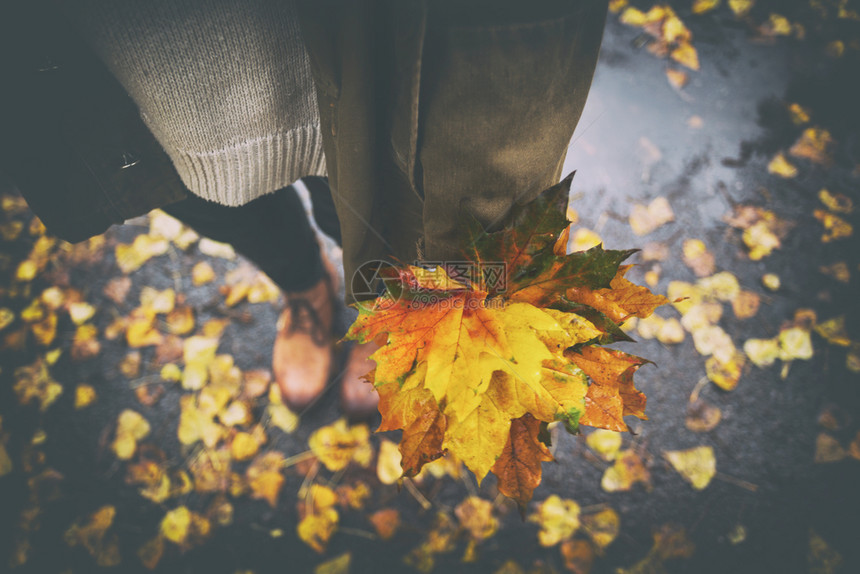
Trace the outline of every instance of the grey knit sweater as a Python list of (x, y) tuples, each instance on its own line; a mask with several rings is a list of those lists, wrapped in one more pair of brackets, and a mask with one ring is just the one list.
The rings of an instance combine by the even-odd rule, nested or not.
[(305, 175), (325, 175), (326, 170), (315, 94), (309, 63), (295, 14), (294, 1), (285, 0), (73, 0), (70, 9), (81, 32), (140, 108), (142, 118), (170, 157), (184, 183), (196, 196), (234, 207), (286, 186)]

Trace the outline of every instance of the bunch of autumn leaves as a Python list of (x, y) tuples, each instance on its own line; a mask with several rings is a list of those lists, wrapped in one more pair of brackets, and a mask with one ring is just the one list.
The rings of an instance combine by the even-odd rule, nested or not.
[(628, 339), (618, 325), (631, 316), (643, 318), (668, 300), (623, 278), (630, 266), (620, 265), (633, 251), (612, 251), (598, 246), (584, 252), (566, 253), (570, 225), (565, 216), (572, 174), (528, 203), (513, 206), (508, 227), (489, 234), (471, 216), (464, 219), (463, 253), (476, 269), (504, 262), (507, 280), (490, 285), (452, 279), (440, 266), (432, 270), (409, 266), (398, 269), (399, 279), (388, 284), (388, 292), (371, 304), (360, 305), (360, 314), (345, 338), (382, 345), (372, 356), (378, 366), (368, 377), (377, 389), (382, 420), (379, 431), (403, 430), (399, 448), (404, 476), (415, 476), (425, 464), (449, 452), (464, 463), (480, 482), (490, 471), (497, 476), (499, 491), (524, 506), (541, 480), (541, 461), (551, 461), (547, 424), (560, 421), (573, 433), (580, 424), (617, 431), (628, 430), (623, 417), (630, 414), (644, 420), (645, 396), (634, 387), (633, 374), (646, 360), (602, 346)]

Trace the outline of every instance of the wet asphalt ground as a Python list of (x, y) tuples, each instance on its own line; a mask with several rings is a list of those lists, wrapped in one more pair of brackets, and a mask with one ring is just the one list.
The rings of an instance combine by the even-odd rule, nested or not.
[[(858, 314), (860, 248), (857, 236), (831, 243), (821, 242), (821, 226), (811, 213), (820, 206), (816, 193), (824, 187), (860, 201), (860, 78), (857, 51), (829, 59), (810, 22), (806, 39), (780, 38), (763, 42), (725, 8), (696, 17), (682, 7), (677, 11), (691, 31), (702, 67), (681, 91), (668, 85), (664, 62), (645, 50), (642, 31), (609, 18), (592, 92), (568, 153), (565, 172), (577, 170), (571, 195), (582, 226), (597, 231), (608, 248), (626, 249), (657, 240), (670, 248), (655, 291), (665, 293), (670, 280), (695, 281), (695, 275), (680, 259), (684, 239), (701, 239), (715, 256), (716, 270), (734, 273), (742, 287), (762, 295), (762, 306), (755, 317), (740, 322), (727, 309), (720, 323), (740, 349), (745, 339), (774, 337), (799, 308), (814, 309), (821, 318)], [(845, 350), (814, 336), (814, 358), (793, 363), (784, 381), (778, 365), (762, 369), (748, 364), (735, 391), (725, 392), (708, 382), (699, 396), (722, 410), (722, 422), (707, 433), (693, 433), (684, 426), (689, 396), (705, 375), (704, 360), (688, 337), (681, 344), (667, 346), (654, 340), (622, 345), (625, 350), (655, 361), (637, 374), (638, 385), (648, 397), (649, 421), (630, 421), (636, 435), (624, 441), (643, 455), (651, 474), (650, 489), (638, 483), (629, 492), (607, 493), (599, 486), (606, 464), (589, 453), (582, 438), (558, 434), (554, 462), (544, 465), (544, 483), (534, 492), (537, 502), (552, 494), (576, 500), (583, 508), (613, 507), (621, 516), (621, 535), (593, 565), (593, 573), (631, 567), (650, 552), (653, 533), (668, 524), (685, 530), (696, 548), (691, 557), (666, 561), (667, 572), (807, 572), (811, 531), (842, 556), (841, 572), (854, 572), (860, 563), (860, 461), (849, 458), (829, 464), (813, 463), (822, 410), (834, 412), (840, 427), (830, 433), (846, 446), (860, 429), (860, 375), (845, 368)], [(61, 357), (52, 374), (67, 389), (84, 380), (99, 388), (99, 401), (83, 413), (73, 409), (70, 391), (41, 416), (35, 408), (17, 406), (10, 373), (33, 360), (32, 354), (4, 352), (0, 377), (0, 412), (16, 471), (0, 479), (0, 572), (21, 536), (19, 514), (27, 504), (27, 477), (18, 463), (28, 438), (40, 427), (48, 436), (43, 448), (48, 463), (63, 475), (60, 497), (45, 505), (39, 528), (28, 536), (31, 552), (20, 572), (93, 572), (97, 569), (87, 552), (62, 543), (68, 525), (106, 503), (116, 505), (122, 563), (114, 572), (144, 571), (134, 555), (172, 505), (153, 505), (124, 483), (122, 468), (107, 448), (116, 416), (124, 407), (142, 410), (117, 366), (128, 350), (121, 341), (105, 342), (98, 357), (77, 363)], [(232, 525), (215, 529), (207, 542), (182, 554), (170, 548), (157, 569), (164, 572), (308, 572), (324, 560), (350, 551), (353, 572), (410, 572), (401, 559), (427, 536), (437, 510), (455, 507), (476, 485), (445, 479), (424, 490), (434, 507), (426, 511), (404, 488), (379, 487), (368, 507), (396, 506), (405, 524), (390, 542), (363, 537), (369, 528), (362, 512), (342, 512), (341, 528), (322, 557), (295, 537), (295, 497), (304, 477), (289, 472), (276, 509), (260, 501), (237, 500)], [(95, 323), (103, 330), (113, 313), (128, 314), (143, 287), (176, 288), (196, 310), (198, 323), (213, 317), (231, 318), (218, 352), (232, 354), (242, 370), (269, 366), (278, 306), (266, 303), (226, 308), (215, 283), (205, 288), (191, 286), (189, 269), (205, 257), (194, 247), (154, 260), (135, 273), (127, 304), (117, 306), (100, 295), (107, 280), (118, 275), (111, 246), (131, 242), (145, 221), (109, 230), (104, 260), (67, 269), (69, 280), (100, 308)], [(465, 542), (437, 558), (435, 572), (494, 572), (512, 558), (526, 570), (536, 563), (564, 572), (559, 550), (538, 545), (535, 525), (521, 520), (515, 509), (502, 505), (500, 531), (480, 545), (477, 563), (461, 563)], [(792, 124), (784, 108), (794, 101), (809, 109), (813, 123), (829, 130), (838, 144), (829, 168), (799, 161), (800, 175), (787, 180), (768, 173), (770, 158), (793, 145), (802, 129)], [(749, 260), (739, 234), (722, 220), (736, 204), (760, 205), (794, 224), (779, 250), (758, 262)], [(703, 445), (715, 448), (718, 475), (705, 490), (694, 491), (661, 457), (662, 452)], [(340, 417), (336, 387), (305, 413), (294, 434), (273, 434), (266, 448), (293, 454), (305, 451), (311, 431)], [(154, 427), (150, 439), (178, 461), (182, 451), (174, 433), (181, 391), (168, 389), (156, 406), (143, 411)], [(676, 220), (643, 237), (635, 235), (626, 221), (632, 206), (662, 196), (669, 200)], [(846, 284), (820, 273), (820, 266), (845, 260), (852, 276)], [(763, 273), (778, 273), (783, 285), (774, 293), (761, 287)], [(191, 492), (181, 500), (188, 508), (205, 507), (209, 498)], [(14, 258), (29, 249), (22, 241), (3, 243), (5, 252)], [(220, 276), (239, 263), (208, 257)], [(71, 325), (60, 325), (61, 346), (71, 343)], [(477, 491), (487, 498), (495, 498), (492, 478)], [(802, 2), (773, 4), (804, 15)], [(648, 264), (633, 269), (630, 277), (641, 283)], [(668, 307), (657, 312), (667, 318), (679, 315)], [(337, 249), (327, 240), (329, 257), (337, 258)], [(701, 128), (689, 126), (693, 116), (701, 118)]]

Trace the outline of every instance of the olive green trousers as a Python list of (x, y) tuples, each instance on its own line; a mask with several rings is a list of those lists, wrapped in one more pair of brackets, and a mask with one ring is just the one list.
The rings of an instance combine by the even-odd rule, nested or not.
[(534, 0), (529, 2), (409, 0), (340, 2), (336, 0), (300, 0), (300, 17), (317, 90), (330, 183), (341, 226), (347, 284), (347, 302), (351, 302), (350, 277), (367, 261), (393, 259), (409, 264), (418, 259), (439, 262), (462, 259), (458, 246), (458, 221), (461, 210), (468, 210), (488, 228), (499, 227), (514, 202), (524, 202), (559, 181), (566, 151), (586, 100), (598, 56), (607, 10), (607, 0)]

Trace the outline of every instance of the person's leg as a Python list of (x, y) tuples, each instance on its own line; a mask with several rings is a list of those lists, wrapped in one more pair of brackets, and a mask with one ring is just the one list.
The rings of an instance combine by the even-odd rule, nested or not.
[(329, 378), (332, 362), (331, 333), (334, 309), (334, 292), (331, 277), (321, 256), (320, 249), (301, 202), (293, 188), (287, 187), (238, 207), (223, 206), (194, 196), (164, 207), (164, 211), (175, 217), (199, 233), (212, 239), (230, 244), (259, 267), (285, 292), (287, 304), (279, 320), (273, 354), (273, 372), (284, 397), (295, 408), (305, 407), (321, 394)]
[(311, 199), (313, 215), (315, 220), (321, 231), (333, 239), (338, 245), (342, 247), (342, 237), (340, 225), (332, 195), (327, 178), (315, 176), (306, 177), (301, 180), (305, 185), (308, 190)]
[(240, 253), (252, 261), (276, 283), (286, 294), (307, 290), (319, 282), (325, 275), (319, 247), (300, 200), (294, 189), (290, 186), (237, 207), (224, 206), (192, 195), (186, 199), (163, 207), (164, 211), (181, 221), (202, 235), (231, 245)]
[[(347, 414), (356, 419), (367, 418), (377, 413), (378, 396), (371, 385), (363, 377), (375, 368), (375, 363), (369, 356), (379, 348), (375, 343), (357, 344), (353, 343), (350, 347), (345, 369), (341, 377), (341, 404)], [(342, 246), (342, 234), (330, 187), (326, 178), (318, 177), (310, 177), (301, 179), (309, 191), (312, 204), (314, 218), (321, 231), (334, 239), (338, 245)]]

